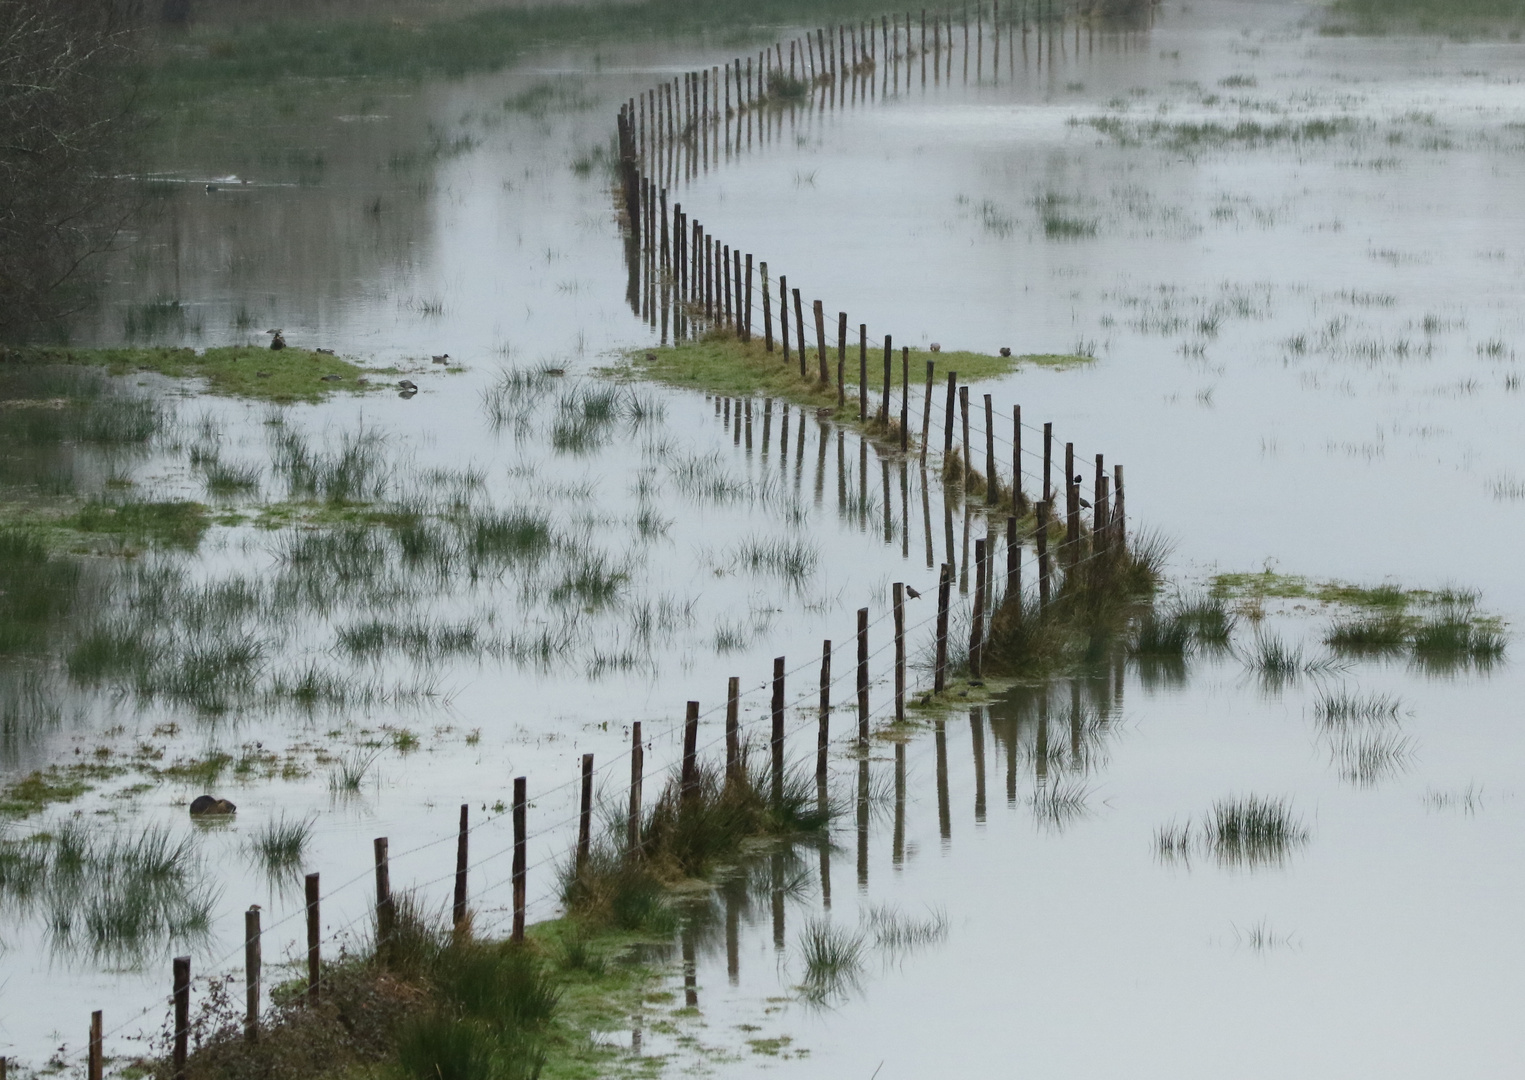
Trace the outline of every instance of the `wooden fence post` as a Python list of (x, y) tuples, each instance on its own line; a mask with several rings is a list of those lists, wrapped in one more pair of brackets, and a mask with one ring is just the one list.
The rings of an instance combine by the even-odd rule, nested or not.
[(959, 387), (959, 398), (962, 432), (962, 496), (967, 499), (969, 482), (972, 468), (969, 428), (968, 385)]
[(985, 424), (987, 477), (986, 482), (986, 504), (994, 507), (999, 501), (999, 484), (997, 479), (993, 419), (992, 396), (986, 393), (983, 397)]
[(627, 823), (627, 856), (633, 856), (638, 853), (640, 846), (640, 834), (644, 749), (641, 734), (641, 722), (635, 720), (632, 724), (631, 777)]
[(971, 683), (978, 684), (982, 679), (982, 656), (985, 589), (987, 578), (986, 550), (987, 542), (986, 538), (978, 538), (975, 542), (976, 586), (973, 604), (970, 641), (969, 646), (969, 666)]
[(1007, 550), (1007, 575), (1005, 591), (1006, 601), (1014, 600), (1018, 602), (1017, 612), (1020, 616), (1021, 578), (1021, 546), (1018, 536), (1018, 519), (1014, 514), (1007, 518), (1006, 540)]
[(947, 646), (951, 576), (950, 568), (947, 563), (943, 563), (940, 570), (936, 630), (936, 647), (934, 691), (940, 693), (946, 689)]
[(378, 837), (373, 842), (375, 865), (376, 911), (378, 950), (384, 953), (390, 946), (395, 925), (395, 908), (390, 887), (388, 841), (387, 837)]
[(741, 338), (744, 343), (749, 343), (751, 339), (752, 318), (753, 276), (753, 255), (748, 253), (745, 258), (745, 284), (741, 318)]
[[(818, 353), (819, 379), (822, 386), (830, 385), (829, 363), (826, 348), (824, 312), (821, 300), (814, 300), (813, 305), (813, 312), (816, 330)], [(841, 323), (845, 328), (845, 315)]]
[(928, 359), (926, 367), (926, 386), (924, 394), (923, 419), (921, 434), (920, 465), (925, 467), (928, 448), (932, 402), (932, 394), (934, 386), (935, 366), (935, 361)]
[(1042, 501), (1052, 506), (1053, 491), (1051, 481), (1052, 451), (1052, 422), (1045, 422), (1043, 429), (1043, 472)]
[(261, 996), (262, 956), (261, 908), (254, 904), (245, 913), (246, 1012), (244, 1027), (245, 1041), (254, 1042), (258, 1039)]
[[(902, 398), (900, 414), (900, 449), (903, 455), (908, 452), (909, 436), (908, 432), (909, 416), (909, 348), (903, 346), (901, 351), (902, 365)], [(887, 346), (890, 338), (886, 336)]]
[(868, 620), (869, 608), (860, 608), (857, 612), (857, 668), (856, 672), (859, 733), (858, 742), (860, 747), (867, 747), (869, 738)]
[(87, 1080), (103, 1080), (103, 1013), (99, 1009), (91, 1013), (87, 1057)]
[(828, 639), (823, 641), (822, 659), (820, 675), (818, 721), (818, 748), (816, 774), (818, 780), (824, 779), (827, 773), (829, 733), (831, 670), (831, 658), (832, 642)]
[(1023, 514), (1025, 501), (1022, 485), (1022, 441), (1021, 408), (1019, 404), (1013, 407), (1013, 469), (1012, 500), (1013, 512), (1018, 515)]
[[(948, 375), (944, 431), (944, 454), (945, 458), (952, 452), (954, 441), (955, 406), (957, 390), (957, 373), (951, 370)], [(946, 469), (946, 460), (944, 467)]]
[(511, 940), (516, 944), (523, 944), (525, 937), (526, 884), (527, 866), (527, 834), (526, 827), (527, 805), (527, 777), (515, 777), (513, 796), (513, 819), (514, 841), (512, 871), (513, 910)]
[(905, 695), (906, 671), (904, 601), (904, 584), (896, 581), (892, 586), (892, 596), (894, 620), (895, 684), (895, 718), (897, 723), (905, 723)]
[(726, 777), (728, 782), (741, 779), (741, 758), (739, 732), (739, 677), (731, 676), (728, 681), (726, 720)]
[[(892, 336), (887, 334), (884, 340), (884, 346), (882, 419), (888, 432), (891, 422), (890, 402), (893, 367), (893, 359)], [(866, 334), (866, 326), (861, 328)]]
[[(805, 346), (805, 329), (801, 297), (798, 289), (792, 289), (792, 295), (795, 315), (797, 348), (799, 356), (800, 374), (802, 378), (808, 378), (807, 360)], [(825, 364), (824, 356), (821, 363), (823, 369)]]
[(683, 801), (687, 802), (698, 794), (699, 784), (697, 761), (697, 741), (699, 710), (699, 702), (690, 700), (686, 706), (681, 782), (681, 793)]
[(789, 320), (789, 292), (786, 275), (779, 275), (780, 305), (780, 318), (783, 361), (786, 367), (790, 361)]
[[(866, 331), (866, 324), (860, 324), (859, 391), (859, 416), (860, 424), (868, 419), (867, 406)], [(839, 357), (843, 348), (845, 348), (846, 312), (841, 317)]]
[(1048, 547), (1048, 540), (1050, 509), (1051, 504), (1047, 499), (1038, 503), (1036, 509), (1036, 527), (1035, 538), (1038, 560), (1039, 588), (1039, 598), (1040, 610), (1046, 609), (1050, 601), (1050, 561)]
[(321, 953), (320, 910), (320, 874), (315, 872), (305, 875), (306, 933), (307, 945), (308, 989), (307, 993), (309, 1005), (316, 1005), (320, 995)]
[(189, 1016), (191, 969), (189, 955), (173, 958), (173, 1002), (174, 1024), (172, 1060), (172, 1075), (175, 1080), (185, 1080), (188, 1054), (190, 1025)]
[(594, 754), (584, 753), (581, 760), (581, 780), (579, 830), (576, 854), (576, 867), (579, 874), (586, 865), (591, 849), (591, 824), (594, 766)]
[(780, 805), (783, 800), (785, 762), (784, 757), (785, 723), (784, 717), (785, 703), (785, 657), (776, 657), (774, 663), (771, 706), (772, 732), (771, 746), (772, 754), (772, 795), (775, 806)]
[(762, 260), (759, 265), (765, 341), (765, 350), (770, 353), (774, 351), (772, 317), (767, 262)]
[(1112, 526), (1114, 533), (1114, 541), (1119, 550), (1125, 550), (1127, 545), (1123, 479), (1123, 468), (1121, 464), (1114, 465)]
[(464, 925), (467, 916), (469, 852), (469, 804), (463, 803), (460, 807), (459, 814), (454, 891), (452, 911), (452, 925), (459, 929)]

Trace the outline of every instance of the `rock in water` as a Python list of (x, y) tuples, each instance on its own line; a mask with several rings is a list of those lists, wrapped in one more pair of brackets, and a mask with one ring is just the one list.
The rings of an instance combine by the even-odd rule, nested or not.
[(228, 800), (204, 794), (191, 801), (189, 811), (192, 816), (230, 815), (236, 813), (236, 805)]

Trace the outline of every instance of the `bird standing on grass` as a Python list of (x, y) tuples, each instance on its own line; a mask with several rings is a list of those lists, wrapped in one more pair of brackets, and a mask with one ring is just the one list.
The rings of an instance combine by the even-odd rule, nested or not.
[(280, 350), (287, 347), (283, 335), (283, 329), (273, 329), (265, 332), (272, 337), (270, 348), (272, 350)]

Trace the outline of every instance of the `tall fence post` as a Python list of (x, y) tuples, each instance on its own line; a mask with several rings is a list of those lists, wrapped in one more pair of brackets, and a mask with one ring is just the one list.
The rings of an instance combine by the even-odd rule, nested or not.
[(987, 577), (987, 567), (986, 556), (987, 540), (983, 537), (975, 540), (976, 586), (973, 604), (969, 657), (970, 681), (977, 684), (982, 678), (982, 659), (984, 606)]
[(785, 657), (777, 657), (774, 661), (771, 707), (772, 730), (771, 734), (772, 768), (771, 783), (774, 806), (782, 804), (784, 787), (785, 691)]
[[(900, 448), (902, 455), (908, 453), (909, 443), (909, 347), (902, 346), (901, 353), (902, 394), (900, 416)], [(890, 339), (887, 334), (886, 340), (887, 346)]]
[(812, 305), (817, 337), (819, 376), (820, 384), (825, 386), (830, 384), (830, 376), (826, 342), (823, 304), (820, 300), (815, 300)]
[(902, 724), (905, 720), (905, 688), (906, 662), (904, 633), (905, 629), (904, 608), (904, 584), (896, 581), (892, 586), (893, 613), (894, 617), (895, 687), (895, 721)]
[(1019, 515), (1024, 512), (1024, 500), (1022, 481), (1022, 439), (1021, 406), (1016, 404), (1013, 408), (1013, 461), (1012, 502), (1013, 512)]
[(378, 949), (384, 953), (390, 947), (394, 926), (395, 911), (390, 887), (388, 841), (387, 837), (378, 837), (373, 842), (375, 864), (376, 914)]
[(452, 925), (458, 929), (464, 925), (467, 915), (469, 852), (469, 805), (465, 803), (460, 805), (459, 814), (454, 891), (452, 913)]
[(1039, 599), (1040, 609), (1046, 609), (1050, 601), (1050, 559), (1048, 547), (1050, 512), (1051, 504), (1047, 499), (1037, 504), (1036, 513), (1036, 527), (1035, 538), (1038, 560), (1039, 588)]
[(761, 261), (759, 265), (765, 344), (766, 351), (770, 353), (774, 351), (774, 346), (772, 316), (768, 274), (768, 265), (766, 261)]
[(697, 759), (697, 742), (699, 711), (699, 701), (689, 701), (686, 706), (681, 779), (681, 796), (685, 803), (698, 794), (699, 786)]
[(782, 345), (782, 359), (786, 366), (790, 364), (789, 311), (790, 291), (787, 284), (787, 275), (780, 275), (779, 280), (781, 341)]
[(1045, 422), (1043, 428), (1043, 472), (1042, 501), (1052, 505), (1053, 490), (1051, 480), (1052, 454), (1052, 422)]
[[(866, 324), (860, 324), (859, 387), (859, 423), (866, 422), (868, 418), (867, 407), (868, 394), (867, 383), (866, 339)], [(846, 325), (846, 312), (841, 314), (839, 336), (841, 343), (839, 347), (839, 358), (845, 345)]]
[(739, 677), (733, 676), (728, 679), (725, 735), (726, 739), (726, 781), (738, 781), (741, 777), (741, 759), (739, 729)]
[(745, 256), (745, 280), (744, 299), (741, 316), (741, 337), (743, 342), (749, 343), (751, 339), (752, 318), (751, 314), (753, 291), (753, 255), (749, 253)]
[(926, 369), (926, 386), (924, 394), (923, 415), (921, 433), (920, 464), (923, 468), (926, 463), (930, 431), (930, 419), (932, 407), (932, 395), (934, 387), (935, 369), (935, 361), (928, 359)]
[[(943, 451), (945, 458), (953, 451), (954, 435), (955, 406), (957, 390), (957, 373), (951, 370), (948, 375), (944, 430), (944, 446)], [(946, 459), (944, 467), (946, 470)]]
[(627, 823), (627, 856), (638, 853), (640, 846), (640, 828), (642, 809), (643, 760), (644, 754), (640, 721), (634, 721), (632, 725), (631, 774)]
[(189, 956), (173, 958), (173, 987), (172, 991), (174, 1022), (172, 1061), (172, 1073), (174, 1080), (185, 1080), (188, 1054), (190, 1025), (189, 1016), (191, 972), (191, 960)]
[(319, 1002), (321, 959), (320, 907), (320, 875), (316, 872), (305, 875), (305, 893), (308, 983), (307, 994), (309, 1005), (315, 1005)]
[(1017, 602), (1017, 606), (1014, 610), (1020, 617), (1021, 609), (1020, 603), (1021, 595), (1021, 546), (1018, 536), (1018, 518), (1014, 515), (1007, 517), (1006, 539), (1007, 551), (1007, 568), (1005, 592), (1005, 600)]
[(578, 840), (576, 852), (576, 868), (579, 874), (586, 865), (591, 849), (591, 825), (594, 767), (594, 754), (584, 753), (581, 760), (581, 782), (579, 828)]
[(261, 908), (254, 904), (245, 913), (246, 1010), (244, 1026), (245, 1041), (254, 1042), (258, 1039), (261, 996), (262, 952)]
[(951, 578), (950, 568), (947, 563), (943, 563), (940, 570), (938, 600), (938, 611), (936, 625), (936, 645), (934, 691), (940, 693), (946, 689), (947, 643)]
[[(791, 290), (794, 308), (798, 357), (801, 378), (808, 378), (808, 372), (805, 342), (805, 329), (800, 291), (796, 288)], [(824, 355), (820, 363), (823, 369), (825, 365)]]
[(860, 608), (857, 612), (857, 656), (856, 679), (858, 714), (858, 742), (860, 747), (866, 747), (869, 739), (869, 721), (868, 636), (869, 608)]
[(818, 725), (818, 747), (816, 773), (818, 780), (824, 780), (827, 773), (829, 734), (831, 671), (831, 657), (832, 643), (828, 638), (823, 643), (819, 690)]
[(526, 815), (527, 811), (527, 777), (520, 776), (514, 779), (513, 812), (514, 843), (512, 873), (513, 910), (511, 940), (518, 945), (524, 943), (525, 931), (527, 849)]
[(87, 1056), (87, 1080), (103, 1080), (103, 1014), (101, 1010), (95, 1010), (91, 1015)]
[(999, 485), (996, 468), (994, 428), (992, 398), (991, 394), (984, 394), (983, 401), (985, 418), (986, 454), (987, 475), (986, 484), (986, 504), (992, 506), (997, 505), (999, 501)]

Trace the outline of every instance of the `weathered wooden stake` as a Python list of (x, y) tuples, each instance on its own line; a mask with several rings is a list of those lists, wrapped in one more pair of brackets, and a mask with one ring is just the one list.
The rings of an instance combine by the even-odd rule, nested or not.
[(375, 864), (376, 908), (376, 918), (378, 950), (384, 954), (390, 946), (395, 922), (395, 910), (390, 886), (388, 844), (387, 837), (377, 837), (373, 842)]
[(823, 386), (829, 385), (830, 379), (829, 365), (826, 346), (824, 314), (823, 306), (821, 300), (817, 300), (812, 303), (816, 330), (818, 351), (819, 381)]
[(857, 614), (857, 668), (856, 672), (858, 716), (858, 740), (860, 747), (866, 747), (869, 739), (868, 620), (869, 608), (859, 608)]
[(697, 743), (699, 712), (699, 702), (690, 700), (686, 706), (681, 782), (681, 798), (686, 802), (699, 794), (699, 782), (697, 760)]
[(1112, 526), (1114, 531), (1114, 543), (1120, 550), (1125, 549), (1127, 544), (1124, 499), (1123, 474), (1123, 465), (1114, 465)]
[(947, 642), (951, 580), (951, 572), (948, 563), (941, 564), (939, 580), (938, 611), (936, 626), (936, 646), (934, 691), (940, 693), (946, 689)]
[(576, 852), (576, 868), (579, 873), (586, 864), (591, 848), (591, 825), (594, 769), (594, 754), (584, 753), (581, 760), (581, 780), (579, 830)]
[(1019, 404), (1013, 408), (1013, 466), (1012, 503), (1014, 512), (1020, 515), (1024, 510), (1025, 499), (1022, 486), (1022, 441), (1021, 408)]
[[(888, 430), (891, 422), (890, 402), (893, 365), (892, 336), (887, 334), (884, 341), (883, 385), (882, 418), (883, 422)], [(866, 327), (862, 327), (864, 331), (866, 337)]]
[(992, 399), (991, 394), (984, 394), (983, 399), (985, 419), (986, 453), (987, 474), (986, 483), (986, 505), (996, 505), (999, 500), (999, 485), (996, 473)]
[[(972, 467), (969, 425), (968, 388), (965, 384), (959, 388), (959, 399), (962, 433), (962, 495), (967, 499), (969, 483)], [(960, 589), (966, 587), (966, 580)]]
[(1040, 609), (1047, 608), (1050, 601), (1050, 560), (1048, 548), (1049, 521), (1051, 504), (1047, 499), (1037, 504), (1036, 511), (1036, 529), (1035, 538), (1038, 560), (1039, 588), (1039, 597)]
[(969, 656), (970, 681), (977, 684), (982, 678), (982, 659), (984, 604), (987, 569), (986, 556), (987, 539), (978, 537), (975, 542), (976, 586), (973, 602)]
[(726, 775), (728, 782), (741, 778), (741, 757), (739, 733), (739, 677), (731, 676), (728, 681), (725, 735), (726, 739)]
[[(867, 421), (867, 400), (868, 396), (867, 385), (866, 354), (866, 324), (860, 324), (859, 391), (859, 423)], [(842, 313), (841, 320), (843, 342), (845, 346), (846, 313)]]
[[(793, 289), (792, 294), (796, 326), (796, 338), (799, 357), (800, 373), (802, 378), (808, 377), (807, 359), (805, 348), (805, 327), (803, 316), (801, 297), (798, 289)], [(822, 363), (823, 368), (825, 362), (823, 358)]]
[(189, 1017), (191, 970), (191, 960), (189, 956), (173, 958), (173, 999), (174, 1025), (172, 1059), (172, 1075), (175, 1080), (185, 1080), (189, 1044), (190, 1024)]
[(845, 354), (847, 323), (847, 315), (844, 311), (839, 313), (838, 328), (837, 373), (838, 407), (845, 405)]
[(460, 806), (459, 814), (454, 891), (452, 911), (452, 925), (460, 929), (465, 923), (467, 916), (469, 853), (469, 805), (463, 802)]
[(514, 841), (512, 869), (512, 896), (513, 909), (511, 939), (515, 944), (522, 944), (525, 939), (527, 852), (527, 777), (520, 776), (514, 779), (512, 815), (513, 819)]
[[(902, 362), (902, 398), (900, 414), (900, 448), (903, 455), (908, 452), (909, 396), (909, 348), (903, 346), (901, 354)], [(902, 478), (904, 478), (904, 468), (902, 464)], [(887, 347), (889, 342), (888, 334), (886, 340)]]
[(789, 310), (789, 292), (786, 275), (780, 275), (779, 280), (780, 304), (780, 318), (783, 361), (787, 366), (790, 361)]
[(1005, 589), (1006, 601), (1015, 601), (1018, 606), (1014, 609), (1020, 616), (1021, 578), (1021, 546), (1018, 537), (1018, 518), (1014, 515), (1007, 517), (1006, 539), (1007, 561), (1007, 577)]
[(749, 253), (746, 255), (745, 278), (745, 288), (744, 303), (742, 307), (742, 342), (750, 342), (751, 338), (752, 319), (751, 315), (753, 290), (753, 255)]
[(627, 822), (627, 855), (632, 857), (639, 854), (640, 846), (640, 829), (642, 810), (642, 793), (644, 748), (641, 733), (641, 721), (632, 721), (631, 776)]
[(1066, 499), (1066, 540), (1065, 565), (1067, 570), (1079, 560), (1080, 526), (1079, 487), (1074, 461), (1074, 445), (1068, 441), (1065, 445)]
[(895, 683), (895, 718), (897, 723), (903, 723), (905, 719), (906, 654), (905, 649), (904, 584), (896, 581), (892, 586), (893, 613), (894, 617)]
[(829, 737), (831, 670), (832, 642), (828, 639), (823, 642), (821, 670), (820, 674), (818, 724), (818, 748), (816, 774), (818, 779), (824, 779), (827, 773), (827, 761)]
[(87, 1056), (87, 1080), (103, 1080), (103, 1055), (102, 1051), (103, 1025), (103, 1014), (101, 1010), (92, 1011), (91, 1017)]
[(785, 758), (784, 754), (785, 726), (785, 657), (777, 657), (774, 661), (771, 707), (772, 730), (771, 734), (772, 796), (775, 806), (783, 804)]
[(930, 420), (935, 373), (935, 361), (928, 359), (926, 369), (926, 386), (924, 394), (923, 420), (921, 434), (920, 465), (925, 466), (929, 440)]
[(320, 993), (321, 936), (320, 931), (320, 876), (317, 872), (305, 875), (306, 926), (308, 979), (307, 997), (309, 1005), (317, 1005)]
[(954, 443), (954, 432), (955, 406), (957, 390), (957, 375), (955, 371), (950, 371), (948, 375), (944, 431), (944, 454), (945, 458), (951, 453)]
[(1043, 492), (1042, 501), (1052, 506), (1053, 491), (1051, 481), (1052, 453), (1052, 422), (1045, 422), (1043, 429)]
[(261, 995), (262, 959), (261, 910), (257, 904), (246, 910), (245, 919), (246, 1009), (244, 1032), (246, 1041), (253, 1042), (258, 1039)]
[(765, 339), (765, 350), (771, 353), (774, 349), (773, 327), (767, 263), (763, 260), (759, 265)]

